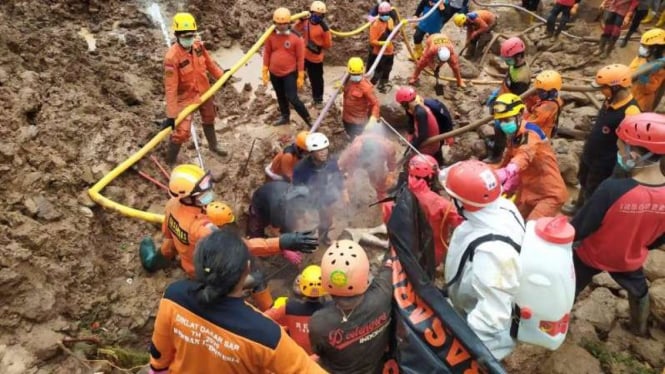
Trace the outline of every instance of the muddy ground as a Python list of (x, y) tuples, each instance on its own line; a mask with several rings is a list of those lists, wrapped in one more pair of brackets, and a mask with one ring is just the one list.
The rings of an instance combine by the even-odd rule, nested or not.
[[(125, 368), (140, 367), (144, 362), (157, 304), (165, 285), (184, 274), (175, 267), (149, 276), (142, 270), (137, 255), (137, 245), (143, 236), (159, 237), (159, 227), (100, 208), (87, 197), (86, 190), (158, 132), (154, 122), (163, 118), (162, 58), (165, 51), (164, 36), (147, 11), (150, 4), (143, 1), (105, 1), (11, 0), (0, 3), (0, 109), (2, 114), (0, 163), (0, 301), (0, 373), (57, 373), (122, 372), (110, 364)], [(305, 128), (301, 122), (275, 129), (269, 125), (278, 116), (271, 89), (258, 86), (260, 59), (256, 56), (214, 98), (219, 110), (217, 133), (232, 155), (222, 159), (203, 151), (207, 166), (215, 172), (217, 195), (233, 206), (243, 226), (250, 193), (264, 181), (263, 167), (295, 131)], [(523, 345), (507, 362), (510, 373), (565, 372), (560, 363), (590, 363), (587, 372), (655, 372), (663, 365), (663, 331), (654, 325), (654, 338), (643, 342), (622, 334), (621, 321), (625, 320), (625, 296), (610, 284), (598, 283), (596, 290), (612, 290), (597, 299), (616, 306), (617, 312), (599, 323), (593, 311), (578, 318), (566, 348), (553, 354)], [(197, 17), (203, 38), (221, 66), (229, 69), (269, 24), (270, 13), (277, 5), (303, 10), (309, 2), (193, 1), (160, 1), (161, 11), (168, 24), (176, 10), (188, 10)], [(588, 58), (593, 46), (564, 38), (557, 43), (542, 41), (542, 27), (527, 35), (532, 55), (538, 55), (534, 70), (565, 66), (568, 77), (589, 77), (604, 62)], [(161, 213), (167, 194), (129, 170), (102, 191), (106, 197), (140, 209)], [(370, 227), (380, 223), (378, 208), (365, 208), (375, 198), (365, 182), (358, 178), (351, 209), (339, 209), (334, 235), (346, 226)], [(444, 98), (457, 115), (460, 126), (486, 114), (480, 103), (493, 86), (477, 84), (459, 92), (450, 86)], [(327, 56), (327, 95), (331, 94), (333, 82), (344, 72), (341, 66), (352, 55), (366, 56), (366, 33), (354, 38), (335, 39), (335, 47)], [(362, 24), (367, 5), (340, 0), (328, 2), (330, 25), (336, 30), (351, 30)], [(593, 114), (588, 97), (571, 93), (561, 126), (587, 130)], [(297, 269), (278, 258), (266, 261), (275, 295), (285, 293)], [(582, 141), (555, 140), (563, 164), (562, 171), (571, 185), (575, 185), (576, 158)], [(478, 142), (483, 132), (464, 135), (447, 154), (450, 160), (482, 154)], [(322, 130), (332, 136), (334, 153), (344, 148), (338, 105), (325, 120)], [(501, 10), (501, 33), (516, 33), (526, 28), (528, 20), (511, 11)], [(411, 68), (404, 48), (400, 48), (393, 76), (393, 85), (405, 84)], [(597, 35), (598, 25), (578, 20), (570, 31), (578, 35)], [(637, 51), (636, 42), (612, 55), (612, 60), (627, 63)], [(159, 171), (148, 158), (138, 162), (138, 169), (160, 178)], [(481, 80), (496, 79), (469, 63), (466, 71)], [(422, 78), (420, 88), (425, 96), (433, 95), (431, 78)], [(415, 8), (415, 0), (395, 2), (409, 16)], [(192, 145), (180, 155), (180, 162), (196, 162)], [(445, 30), (457, 41), (463, 34), (450, 23)], [(499, 73), (501, 66), (488, 57), (487, 71)], [(592, 2), (588, 2), (584, 18), (593, 21)], [(391, 101), (393, 90), (380, 98), (386, 104)], [(161, 159), (162, 146), (151, 153)], [(389, 115), (394, 107), (387, 106), (384, 114)], [(309, 102), (308, 90), (301, 96)]]

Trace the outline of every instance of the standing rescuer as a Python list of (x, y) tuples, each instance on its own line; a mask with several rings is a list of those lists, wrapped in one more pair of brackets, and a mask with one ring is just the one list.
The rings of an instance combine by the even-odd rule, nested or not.
[(601, 68), (597, 73), (592, 86), (601, 88), (601, 92), (606, 99), (585, 142), (579, 164), (578, 179), (581, 186), (576, 203), (565, 205), (563, 211), (567, 214), (574, 214), (594, 192), (601, 182), (612, 175), (616, 165), (617, 141), (616, 130), (623, 119), (628, 115), (640, 113), (640, 109), (630, 90), (631, 86), (631, 71), (629, 67), (621, 64), (612, 64)]
[(332, 47), (332, 34), (324, 18), (327, 11), (326, 5), (321, 1), (314, 1), (310, 7), (310, 17), (296, 23), (294, 28), (300, 33), (304, 40), (305, 46), (305, 67), (311, 86), (314, 105), (320, 107), (323, 103), (324, 83), (323, 70), (324, 50)]
[(348, 78), (344, 85), (342, 116), (343, 125), (346, 133), (352, 140), (363, 132), (367, 124), (375, 124), (380, 113), (379, 103), (375, 93), (373, 85), (364, 77), (365, 69), (362, 59), (358, 57), (353, 57), (349, 59), (347, 66)]
[[(413, 37), (415, 58), (420, 59), (423, 53), (423, 41), (426, 35), (436, 34), (440, 32), (444, 24), (445, 5), (443, 0), (439, 5), (437, 9), (426, 18), (415, 24), (415, 31)], [(437, 1), (435, 0), (421, 0), (415, 11), (415, 18), (421, 17), (429, 12), (433, 8)]]
[[(576, 14), (578, 5), (581, 0), (556, 0), (556, 1), (547, 19), (547, 36), (558, 38), (561, 32), (564, 31), (571, 15)], [(555, 31), (555, 23), (559, 15), (561, 13), (561, 19)]]
[(644, 32), (641, 38), (641, 44), (638, 50), (638, 56), (634, 58), (630, 65), (631, 70), (633, 73), (639, 70), (647, 64), (660, 65), (644, 74), (640, 74), (632, 85), (632, 92), (640, 108), (644, 111), (653, 111), (657, 106), (663, 94), (663, 84), (665, 81), (665, 62), (662, 61), (665, 48), (665, 30), (657, 28)]
[(243, 287), (250, 271), (250, 254), (243, 240), (231, 228), (224, 228), (204, 238), (198, 247), (195, 258), (196, 280), (185, 279), (174, 282), (167, 287), (160, 302), (150, 348), (150, 373), (156, 374), (177, 373), (231, 373), (268, 372), (294, 374), (299, 373), (326, 373), (307, 354), (278, 324), (243, 301)]
[(561, 76), (558, 72), (551, 70), (547, 70), (538, 74), (535, 79), (534, 85), (538, 99), (526, 115), (525, 119), (529, 122), (537, 124), (543, 131), (548, 138), (554, 137), (557, 133), (559, 116), (563, 103), (559, 96), (559, 92), (562, 87), (562, 80)]
[(212, 59), (201, 41), (197, 39), (197, 25), (194, 17), (189, 13), (177, 13), (173, 19), (173, 29), (177, 42), (169, 48), (164, 59), (164, 80), (167, 118), (163, 123), (164, 128), (169, 127), (173, 128), (166, 154), (166, 161), (171, 167), (175, 164), (181, 145), (190, 139), (192, 115), (188, 116), (175, 127), (175, 120), (178, 115), (186, 106), (196, 103), (200, 103), (199, 111), (201, 116), (203, 131), (211, 151), (223, 156), (228, 154), (218, 145), (214, 127), (216, 112), (212, 98), (202, 103), (200, 102), (200, 98), (210, 87), (208, 72), (216, 81), (225, 73)]
[(605, 271), (628, 292), (631, 329), (633, 333), (644, 336), (648, 333), (649, 298), (647, 282), (643, 270), (649, 249), (653, 249), (665, 244), (665, 221), (662, 217), (665, 207), (665, 178), (661, 169), (662, 161), (665, 154), (665, 116), (653, 113), (643, 113), (624, 118), (616, 132), (618, 136), (616, 160), (621, 168), (630, 173), (630, 178), (612, 178), (605, 180), (591, 196), (586, 204), (572, 220), (575, 231), (575, 240), (580, 242), (574, 254), (574, 261), (578, 294), (588, 285), (595, 274)]
[(391, 17), (392, 6), (387, 2), (383, 1), (378, 7), (379, 15), (377, 19), (371, 23), (369, 34), (369, 43), (372, 48), (367, 65), (372, 66), (378, 56), (379, 52), (384, 45), (388, 44), (377, 66), (371, 79), (371, 83), (376, 85), (378, 81), (378, 88), (380, 92), (385, 92), (386, 88), (394, 62), (394, 44), (390, 41), (386, 40), (394, 28), (394, 22)]
[(298, 90), (303, 87), (305, 76), (305, 46), (302, 38), (290, 31), (291, 13), (287, 8), (277, 8), (273, 14), (273, 22), (275, 26), (275, 30), (267, 39), (264, 46), (262, 77), (263, 84), (267, 85), (269, 80), (276, 92), (281, 117), (275, 125), (285, 125), (290, 123), (290, 111), (289, 104), (293, 106), (296, 111), (307, 125), (311, 127), (311, 118), (307, 109), (298, 96)]
[(273, 158), (271, 162), (265, 169), (266, 174), (273, 180), (282, 180), (291, 181), (293, 176), (293, 170), (298, 161), (302, 159), (307, 154), (306, 143), (306, 138), (310, 133), (307, 131), (301, 131), (296, 136), (295, 141), (287, 146)]
[(439, 127), (436, 118), (429, 108), (424, 104), (423, 100), (412, 87), (405, 86), (399, 88), (396, 93), (395, 99), (405, 110), (409, 120), (409, 128), (410, 144), (424, 154), (430, 155), (437, 161), (438, 165), (443, 165), (443, 155), (441, 150), (442, 142), (437, 142), (426, 145), (421, 145), (429, 138), (439, 134)]
[(600, 41), (599, 48), (594, 54), (597, 55), (603, 55), (603, 57), (608, 57), (614, 48), (617, 40), (618, 40), (621, 33), (621, 28), (625, 17), (628, 13), (632, 13), (638, 4), (638, 0), (605, 0), (606, 7), (604, 13), (604, 26)]
[(466, 27), (467, 33), (465, 45), (467, 46), (466, 57), (469, 58), (475, 58), (477, 55), (491, 39), (491, 33), (494, 27), (496, 26), (497, 18), (492, 12), (485, 10), (478, 10), (467, 14), (459, 13), (452, 18), (455, 25), (459, 27)]
[(412, 85), (416, 84), (422, 71), (429, 66), (432, 69), (435, 75), (439, 75), (440, 69), (444, 63), (448, 63), (457, 81), (458, 88), (466, 86), (462, 79), (459, 64), (459, 59), (454, 49), (452, 41), (444, 34), (437, 33), (429, 36), (425, 43), (425, 51), (418, 61), (414, 73), (409, 79), (408, 83)]

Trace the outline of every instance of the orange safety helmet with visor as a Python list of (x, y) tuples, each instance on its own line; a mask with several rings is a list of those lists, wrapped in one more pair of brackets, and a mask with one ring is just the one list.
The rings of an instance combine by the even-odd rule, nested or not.
[(212, 202), (214, 197), (212, 177), (211, 173), (205, 171), (201, 168), (192, 164), (183, 164), (174, 168), (171, 174), (169, 182), (169, 193), (174, 198), (178, 198), (182, 204), (192, 206), (205, 206)]

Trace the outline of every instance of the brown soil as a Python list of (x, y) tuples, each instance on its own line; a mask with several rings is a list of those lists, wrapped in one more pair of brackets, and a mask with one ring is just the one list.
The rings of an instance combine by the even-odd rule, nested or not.
[[(0, 131), (5, 140), (0, 147), (0, 220), (2, 255), (0, 259), (0, 311), (0, 372), (8, 373), (113, 371), (108, 364), (80, 361), (57, 344), (64, 338), (96, 337), (102, 346), (122, 347), (144, 352), (149, 342), (153, 318), (162, 291), (168, 283), (184, 274), (175, 268), (148, 276), (138, 263), (137, 245), (143, 236), (153, 236), (159, 242), (159, 227), (106, 210), (91, 202), (85, 191), (115, 166), (146, 143), (159, 129), (153, 122), (163, 118), (162, 57), (166, 49), (161, 30), (150, 19), (145, 1), (93, 0), (74, 2), (55, 0), (2, 1), (0, 15), (0, 106), (5, 122)], [(216, 178), (215, 193), (234, 207), (242, 225), (252, 191), (264, 181), (263, 168), (273, 155), (303, 124), (274, 128), (269, 125), (277, 116), (276, 105), (269, 89), (248, 85), (240, 91), (228, 84), (214, 98), (219, 109), (217, 134), (232, 155), (222, 160), (203, 149), (203, 157)], [(269, 23), (274, 7), (287, 4), (291, 9), (306, 9), (308, 1), (286, 3), (221, 0), (216, 2), (192, 0), (186, 8), (196, 16), (210, 51), (239, 43), (246, 51)], [(105, 196), (138, 209), (161, 212), (166, 199), (166, 193), (129, 170), (102, 191)], [(334, 235), (346, 227), (372, 227), (380, 222), (378, 208), (365, 208), (375, 198), (365, 182), (358, 180), (352, 209), (339, 209)], [(328, 19), (333, 28), (348, 31), (364, 23), (365, 7), (342, 0), (330, 0)], [(342, 65), (350, 55), (366, 55), (366, 33), (353, 38), (335, 39), (335, 46), (325, 60), (332, 65)], [(265, 261), (276, 295), (286, 291), (297, 270), (279, 258)], [(452, 86), (446, 96), (453, 109), (464, 103), (478, 103), (490, 86), (477, 85), (455, 95)], [(333, 151), (340, 152), (347, 142), (339, 132), (339, 110), (333, 107), (321, 130), (332, 135)], [(103, 352), (90, 343), (66, 344), (76, 354), (105, 359), (128, 368), (127, 361)], [(405, 84), (411, 68), (402, 47), (394, 74), (394, 85)], [(168, 27), (180, 1), (167, 0), (160, 3)], [(138, 163), (138, 168), (164, 181), (155, 165), (147, 158)], [(196, 162), (192, 145), (181, 153), (180, 161)], [(237, 61), (224, 59), (224, 49), (219, 50), (220, 65), (227, 69)], [(402, 1), (395, 3), (412, 14), (416, 1)], [(573, 72), (586, 75), (600, 65), (599, 61)], [(85, 36), (95, 39), (96, 49), (90, 52)], [(421, 85), (425, 96), (433, 95), (432, 88)], [(448, 25), (451, 34), (460, 39), (462, 34)], [(391, 101), (391, 93), (381, 96), (384, 102)], [(261, 73), (238, 73), (241, 78)], [(562, 59), (575, 57), (555, 52)], [(153, 154), (161, 159), (161, 146)], [(250, 159), (248, 149), (256, 138)], [(514, 23), (512, 30), (523, 29)]]

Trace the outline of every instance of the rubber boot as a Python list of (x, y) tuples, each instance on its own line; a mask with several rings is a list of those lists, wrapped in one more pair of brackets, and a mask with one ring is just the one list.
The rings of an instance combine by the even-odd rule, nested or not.
[(267, 310), (271, 308), (273, 304), (273, 299), (269, 288), (265, 288), (265, 289), (258, 291), (252, 293), (252, 297), (254, 301), (254, 305), (262, 312)]
[(629, 32), (622, 38), (620, 43), (619, 46), (621, 48), (625, 48), (631, 36), (631, 33)]
[(608, 40), (604, 54), (602, 55), (604, 58), (608, 58), (613, 50), (616, 44), (616, 42), (618, 39), (618, 37), (613, 37)]
[(226, 156), (228, 153), (219, 146), (216, 135), (214, 125), (210, 124), (209, 125), (203, 124), (203, 130), (204, 134), (208, 143), (209, 149), (213, 152), (221, 156)]
[(414, 44), (414, 53), (415, 61), (419, 61), (422, 56), (423, 52), (423, 47), (422, 43), (418, 43), (420, 44)]
[(601, 55), (604, 51), (609, 39), (609, 37), (602, 35), (601, 36), (598, 48), (593, 54), (595, 56)]
[(145, 270), (151, 273), (164, 268), (168, 267), (170, 261), (162, 255), (161, 251), (156, 249), (153, 239), (150, 237), (144, 237), (141, 242), (139, 248), (139, 256), (141, 263)]
[(630, 316), (630, 329), (633, 334), (640, 336), (646, 336), (648, 333), (648, 318), (650, 310), (649, 293), (647, 292), (642, 298), (638, 298), (629, 294), (628, 296)]
[(278, 126), (287, 125), (290, 123), (290, 119), (289, 118), (284, 116), (280, 116), (280, 118), (274, 125), (274, 126)]
[(167, 165), (171, 167), (172, 168), (176, 162), (178, 154), (180, 150), (181, 146), (181, 144), (177, 144), (169, 141), (165, 157)]
[(662, 11), (658, 19), (658, 21), (655, 25), (655, 27), (660, 28), (664, 26), (665, 24), (665, 11)]
[(647, 15), (645, 17), (640, 23), (641, 24), (646, 24), (651, 23), (654, 19), (656, 15), (656, 13), (650, 8)]

